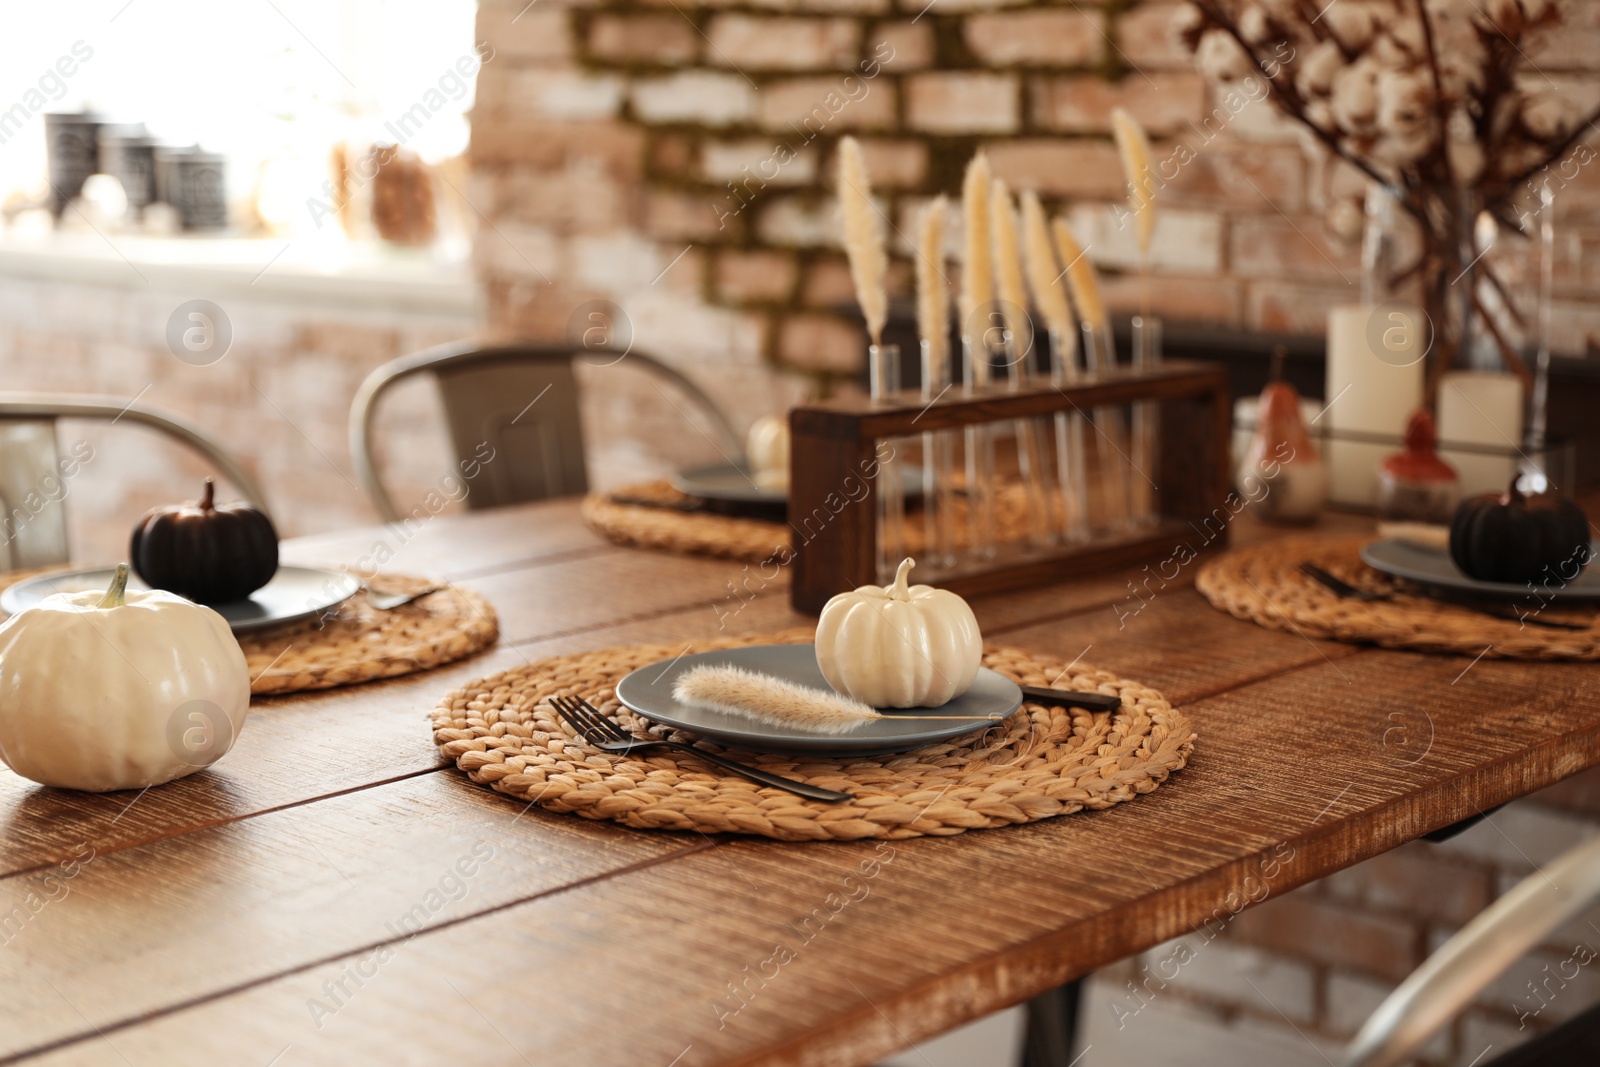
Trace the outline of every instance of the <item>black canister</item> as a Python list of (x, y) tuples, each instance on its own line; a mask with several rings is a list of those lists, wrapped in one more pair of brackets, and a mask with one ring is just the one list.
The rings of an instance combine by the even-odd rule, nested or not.
[(227, 222), (225, 156), (196, 150), (176, 155), (171, 160), (169, 202), (178, 212), (184, 230), (210, 230), (226, 228)]
[(101, 128), (98, 137), (100, 171), (118, 178), (126, 195), (129, 208), (136, 213), (156, 199), (154, 156), (156, 142), (141, 125), (108, 125)]
[(48, 112), (44, 114), (45, 123), (48, 173), (51, 187), (50, 204), (53, 214), (59, 217), (68, 203), (80, 194), (85, 181), (98, 171), (98, 133), (104, 119), (93, 112)]

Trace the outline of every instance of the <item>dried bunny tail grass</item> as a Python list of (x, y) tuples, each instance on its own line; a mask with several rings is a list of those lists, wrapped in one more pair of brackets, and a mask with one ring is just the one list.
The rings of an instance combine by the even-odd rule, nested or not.
[(963, 246), (962, 279), (959, 302), (960, 330), (964, 338), (975, 326), (982, 330), (982, 325), (974, 322), (979, 311), (994, 299), (994, 281), (989, 232), (991, 171), (986, 156), (979, 151), (968, 164), (963, 183)]
[(701, 665), (684, 672), (673, 684), (673, 697), (681, 703), (743, 717), (767, 724), (826, 734), (842, 734), (866, 722), (883, 718), (872, 706), (838, 694), (808, 687), (734, 666)]
[(1148, 257), (1156, 220), (1154, 180), (1150, 145), (1144, 129), (1130, 113), (1120, 107), (1113, 110), (1111, 117), (1113, 130), (1129, 187), (1129, 203), (1135, 217), (1135, 232), (1142, 261)]
[(929, 346), (933, 368), (941, 380), (948, 365), (949, 317), (949, 299), (948, 284), (944, 273), (943, 243), (948, 207), (948, 199), (942, 195), (925, 207), (918, 219), (918, 255), (915, 265), (918, 325), (922, 340)]
[(1016, 211), (1006, 181), (997, 179), (991, 183), (990, 220), (998, 294), (1002, 303), (1001, 311), (1016, 350), (1015, 358), (1030, 350), (1032, 342), (1027, 296), (1020, 250)]
[(1066, 293), (1060, 282), (1060, 269), (1043, 208), (1035, 192), (1028, 190), (1021, 195), (1024, 261), (1033, 298), (1048, 328), (1066, 345), (1076, 345), (1076, 337), (1071, 310)]
[(874, 206), (863, 153), (855, 138), (846, 136), (839, 144), (839, 193), (843, 218), (843, 239), (858, 299), (873, 344), (878, 346), (887, 319), (888, 301), (885, 285), (887, 257)]
[(1100, 291), (1098, 277), (1093, 265), (1073, 235), (1065, 220), (1058, 218), (1053, 221), (1053, 231), (1058, 252), (1067, 272), (1068, 284), (1080, 318), (1096, 330), (1104, 329), (1110, 324)]

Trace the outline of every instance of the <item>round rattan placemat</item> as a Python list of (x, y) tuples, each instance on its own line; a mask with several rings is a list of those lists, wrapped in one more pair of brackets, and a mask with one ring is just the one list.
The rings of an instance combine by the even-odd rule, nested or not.
[[(1360, 549), (1372, 540), (1371, 535), (1334, 538), (1296, 537), (1229, 552), (1204, 566), (1196, 577), (1196, 588), (1217, 608), (1270, 629), (1300, 633), (1305, 636), (1432, 653), (1538, 660), (1600, 660), (1600, 618), (1591, 610), (1543, 608), (1532, 592), (1518, 602), (1493, 606), (1542, 619), (1589, 623), (1587, 630), (1554, 629), (1513, 619), (1503, 619), (1421, 595), (1415, 587), (1373, 569), (1360, 560)], [(1338, 597), (1298, 571), (1303, 562), (1313, 562), (1360, 590), (1392, 596), (1393, 600), (1373, 601)]]
[[(590, 493), (582, 502), (581, 513), (586, 522), (601, 535), (618, 544), (759, 563), (777, 556), (781, 559), (791, 550), (793, 531), (788, 524), (702, 512), (671, 510), (694, 501), (664, 481), (631, 485), (608, 493)], [(1029, 510), (1025, 489), (1020, 485), (1006, 485), (995, 494), (996, 539), (1003, 543), (1025, 540), (1028, 535)], [(905, 529), (907, 553), (915, 556), (923, 552), (927, 543), (920, 511), (908, 507)], [(952, 521), (957, 549), (967, 543), (968, 527), (964, 498), (956, 496)], [(658, 500), (670, 507), (653, 507), (616, 501), (613, 497)]]
[[(552, 695), (579, 694), (630, 731), (695, 742), (693, 735), (651, 725), (616, 702), (614, 685), (631, 670), (680, 655), (682, 645), (666, 644), (604, 649), (542, 660), (470, 684), (445, 697), (433, 714), (434, 737), (442, 752), (478, 783), (550, 810), (642, 828), (756, 835), (791, 841), (913, 838), (1025, 823), (1086, 809), (1102, 809), (1152, 791), (1186, 764), (1196, 738), (1187, 719), (1154, 690), (1105, 671), (1000, 646), (986, 650), (984, 663), (1021, 683), (1121, 694), (1123, 709), (1109, 714), (1025, 704), (1019, 712), (989, 730), (899, 754), (841, 758), (734, 752), (734, 757), (783, 775), (854, 794), (855, 800), (828, 805), (765, 787), (665, 748), (627, 756), (604, 753), (577, 739), (546, 702)], [(810, 629), (715, 642), (695, 650), (811, 640)]]
[[(414, 673), (457, 661), (493, 645), (498, 637), (498, 620), (492, 605), (479, 593), (444, 583), (433, 592), (386, 612), (370, 605), (365, 589), (343, 603), (332, 618), (319, 618), (238, 636), (252, 676), (252, 695), (276, 695), (335, 687)], [(411, 592), (437, 584), (424, 578), (385, 574), (374, 582), (381, 593)]]
[[(487, 600), (475, 592), (413, 576), (385, 575), (375, 580), (381, 594), (411, 592), (438, 585), (437, 591), (387, 612), (372, 607), (364, 589), (338, 607), (336, 614), (238, 636), (252, 680), (252, 696), (275, 695), (329, 688), (419, 672), (463, 659), (494, 644), (498, 636), (497, 616)], [(0, 575), (0, 590), (20, 580), (62, 568), (44, 568)]]

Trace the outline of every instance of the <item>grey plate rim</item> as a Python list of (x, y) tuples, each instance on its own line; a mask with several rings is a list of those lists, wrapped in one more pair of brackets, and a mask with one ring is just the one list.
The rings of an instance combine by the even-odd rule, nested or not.
[[(863, 736), (851, 745), (849, 736), (825, 735), (803, 738), (777, 737), (766, 743), (755, 723), (749, 731), (712, 730), (699, 723), (653, 708), (641, 707), (639, 698), (631, 692), (638, 683), (629, 682), (652, 671), (658, 678), (642, 684), (654, 689), (660, 678), (680, 663), (686, 667), (713, 657), (736, 660), (777, 649), (815, 649), (813, 644), (773, 644), (712, 650), (661, 660), (635, 669), (618, 681), (614, 689), (619, 702), (647, 720), (680, 729), (728, 747), (758, 752), (820, 756), (869, 756), (902, 752), (987, 728), (1016, 712), (1023, 705), (1023, 694), (1015, 682), (990, 668), (980, 667), (979, 678), (992, 677), (1015, 690), (1014, 702), (1003, 712), (1002, 719), (975, 718), (966, 722), (931, 723), (915, 736), (890, 739)], [(999, 707), (989, 714), (1001, 714)]]
[[(249, 633), (304, 620), (345, 602), (361, 588), (360, 582), (348, 572), (294, 565), (281, 565), (266, 589), (287, 573), (315, 578), (332, 579), (341, 584), (338, 596), (331, 594), (295, 613), (268, 616), (256, 619), (228, 620), (230, 628), (235, 634)], [(33, 604), (18, 604), (16, 596), (25, 590), (43, 583), (102, 575), (108, 580), (115, 570), (115, 566), (93, 566), (50, 572), (13, 584), (0, 593), (0, 611), (11, 617)], [(214, 611), (229, 605), (214, 605)]]
[(731, 463), (719, 463), (695, 467), (673, 472), (669, 480), (674, 489), (689, 496), (740, 503), (783, 505), (789, 497), (785, 490), (763, 488), (753, 484), (722, 486), (708, 483), (702, 480), (713, 475), (743, 474), (747, 478), (752, 477), (747, 468)]
[[(1447, 550), (1422, 548), (1400, 538), (1378, 538), (1362, 547), (1360, 557), (1364, 563), (1383, 573), (1435, 588), (1487, 599), (1517, 598), (1535, 595), (1526, 585), (1478, 581), (1461, 573), (1451, 559)], [(1584, 587), (1575, 588), (1571, 586), (1539, 590), (1537, 595), (1556, 600), (1587, 602), (1600, 600), (1600, 579), (1592, 565), (1584, 571)], [(1412, 565), (1403, 558), (1397, 560), (1383, 554), (1399, 550), (1441, 565), (1437, 571)]]

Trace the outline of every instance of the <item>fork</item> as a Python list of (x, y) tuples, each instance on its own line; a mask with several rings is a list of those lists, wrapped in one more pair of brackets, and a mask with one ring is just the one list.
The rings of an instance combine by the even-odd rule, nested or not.
[(851, 794), (820, 788), (721, 757), (684, 743), (653, 738), (642, 738), (628, 733), (580, 696), (550, 697), (549, 702), (563, 722), (571, 726), (582, 739), (601, 751), (626, 754), (640, 748), (663, 747), (688, 753), (699, 759), (765, 785), (785, 790), (807, 798), (831, 803), (853, 799)]
[[(1302, 573), (1339, 597), (1367, 602), (1385, 602), (1393, 599), (1393, 594), (1368, 591), (1353, 586), (1336, 577), (1322, 567), (1308, 561), (1301, 564), (1299, 568)], [(1508, 610), (1434, 597), (1437, 601), (1498, 619), (1540, 626), (1545, 628), (1575, 631), (1587, 631), (1590, 625), (1554, 620), (1541, 619), (1530, 615), (1524, 616), (1514, 610)]]

